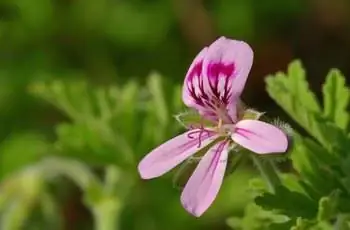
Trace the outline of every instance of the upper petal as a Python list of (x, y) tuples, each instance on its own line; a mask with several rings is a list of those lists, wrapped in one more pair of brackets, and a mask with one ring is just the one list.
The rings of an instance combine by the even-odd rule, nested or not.
[(182, 98), (184, 102), (187, 106), (195, 108), (204, 106), (203, 105), (203, 103), (202, 99), (203, 95), (203, 90), (201, 90), (201, 85), (203, 80), (202, 77), (202, 70), (203, 60), (208, 48), (204, 47), (198, 54), (194, 59), (187, 72), (184, 82), (182, 94)]
[(255, 120), (242, 120), (236, 124), (235, 131), (231, 136), (234, 141), (245, 148), (259, 154), (272, 153), (278, 153), (285, 152), (288, 147), (288, 142), (287, 135), (282, 131), (278, 128), (270, 124), (261, 121)]
[(217, 196), (223, 180), (226, 168), (227, 163), (228, 151), (228, 142), (220, 142), (211, 147), (201, 160), (197, 167), (188, 181), (183, 191), (181, 196), (181, 200), (182, 204), (186, 210), (195, 216), (201, 216), (209, 207)]
[(242, 92), (253, 62), (253, 52), (249, 45), (242, 41), (233, 40), (221, 37), (209, 46), (204, 48), (196, 57), (190, 67), (186, 75), (183, 88), (183, 101), (188, 106), (196, 109), (202, 114), (210, 119), (222, 119), (226, 122), (233, 122), (237, 120), (237, 116), (236, 105)]
[(250, 46), (246, 43), (242, 41), (229, 39), (224, 37), (221, 37), (209, 46), (203, 61), (202, 72), (206, 76), (205, 80), (210, 84), (214, 94), (229, 98), (230, 96), (235, 97), (239, 97), (243, 90), (253, 62), (253, 52)]
[[(141, 160), (138, 166), (138, 170), (140, 174), (143, 179), (149, 179), (157, 177), (162, 175), (169, 171), (185, 160), (185, 159), (194, 154), (202, 148), (213, 141), (215, 138), (214, 133), (204, 132), (200, 133), (200, 129), (195, 129), (184, 133), (169, 140), (153, 150)], [(199, 137), (201, 141), (201, 143), (199, 147)]]

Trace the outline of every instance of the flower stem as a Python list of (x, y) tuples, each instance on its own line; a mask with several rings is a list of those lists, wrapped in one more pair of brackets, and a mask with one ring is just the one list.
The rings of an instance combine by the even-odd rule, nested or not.
[(93, 207), (93, 213), (95, 225), (94, 229), (97, 230), (118, 230), (119, 228), (118, 223), (118, 219), (120, 208), (119, 202), (115, 199), (106, 199), (102, 201), (101, 201)]
[(257, 156), (252, 156), (252, 159), (254, 163), (257, 167), (260, 172), (261, 175), (266, 182), (269, 188), (269, 191), (273, 193), (275, 193), (276, 189), (281, 183), (280, 179), (278, 175), (276, 166), (270, 161), (264, 161), (264, 162)]
[(347, 224), (350, 218), (349, 219), (349, 215), (343, 214), (339, 213), (341, 214), (338, 214), (334, 227), (335, 230), (338, 230), (347, 229)]

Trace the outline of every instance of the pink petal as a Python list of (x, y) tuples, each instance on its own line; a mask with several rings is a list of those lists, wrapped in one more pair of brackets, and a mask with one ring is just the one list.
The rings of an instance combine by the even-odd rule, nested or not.
[(249, 73), (253, 62), (253, 52), (250, 46), (245, 42), (236, 40), (228, 39), (224, 37), (221, 37), (208, 47), (207, 53), (203, 61), (203, 68), (202, 72), (206, 76), (204, 85), (209, 84), (212, 91), (213, 97), (218, 98), (221, 103), (225, 106), (226, 112), (232, 121), (236, 121), (237, 117), (236, 104), (243, 90)]
[(201, 84), (202, 80), (202, 69), (203, 59), (207, 51), (207, 47), (204, 47), (198, 54), (194, 59), (188, 70), (185, 78), (183, 87), (182, 98), (185, 104), (190, 107), (199, 108), (197, 107), (203, 108), (202, 102), (200, 97), (202, 93), (200, 89), (199, 88), (199, 84)]
[[(239, 97), (243, 90), (249, 73), (252, 66), (253, 60), (253, 52), (250, 46), (246, 43), (242, 41), (234, 40), (223, 37), (222, 36), (210, 45), (206, 53), (205, 57), (203, 61), (203, 69), (202, 71), (208, 81), (214, 86), (214, 83), (218, 84), (218, 94), (223, 95), (227, 90), (235, 97)], [(229, 83), (226, 86), (226, 81)]]
[(238, 99), (242, 92), (253, 62), (253, 52), (249, 45), (242, 41), (233, 40), (221, 37), (208, 47), (205, 47), (196, 57), (190, 67), (186, 75), (183, 88), (183, 101), (187, 106), (198, 110), (204, 116), (208, 119), (217, 120), (220, 118), (228, 124), (237, 120), (236, 110), (236, 106)]
[(215, 145), (208, 151), (200, 162), (190, 178), (187, 183), (183, 191), (181, 196), (181, 200), (182, 204), (187, 211), (197, 217), (201, 216), (209, 207), (217, 196), (223, 180), (226, 168), (227, 163), (228, 151), (228, 142), (220, 142)]
[[(185, 159), (194, 154), (202, 148), (213, 141), (216, 137), (213, 133), (203, 132), (200, 134), (200, 129), (194, 129), (173, 138), (153, 150), (147, 155), (142, 159), (138, 166), (139, 173), (143, 179), (149, 179), (161, 176), (172, 169), (185, 160)], [(199, 134), (201, 137), (201, 144), (199, 147)]]
[(288, 146), (288, 142), (287, 135), (282, 131), (278, 128), (270, 124), (261, 121), (255, 120), (242, 120), (236, 124), (235, 132), (231, 136), (234, 141), (245, 148), (259, 154), (274, 153), (278, 153), (285, 152)]

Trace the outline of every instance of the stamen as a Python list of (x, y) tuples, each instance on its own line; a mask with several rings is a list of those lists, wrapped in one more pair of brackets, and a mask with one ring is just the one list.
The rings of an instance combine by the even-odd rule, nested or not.
[(218, 129), (220, 129), (222, 127), (222, 123), (223, 123), (222, 119), (220, 117), (218, 125)]

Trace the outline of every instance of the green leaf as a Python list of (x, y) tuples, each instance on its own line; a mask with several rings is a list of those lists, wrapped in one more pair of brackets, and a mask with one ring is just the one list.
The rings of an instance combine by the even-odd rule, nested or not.
[(334, 228), (333, 226), (326, 222), (320, 222), (312, 220), (302, 219), (304, 218), (298, 218), (295, 225), (290, 229), (293, 230), (333, 230)]
[(6, 139), (0, 144), (0, 179), (13, 172), (34, 162), (38, 160), (42, 157), (49, 153), (50, 148), (44, 137), (38, 134), (34, 133), (23, 133), (21, 134), (15, 134), (10, 136)]
[(129, 165), (134, 163), (133, 156), (134, 153), (130, 143), (134, 143), (137, 138), (137, 133), (132, 127), (138, 127), (136, 116), (138, 111), (137, 104), (139, 89), (138, 85), (134, 82), (129, 82), (124, 88), (120, 89), (114, 86), (103, 88), (102, 87), (94, 88), (90, 87), (86, 82), (69, 82), (54, 81), (54, 82), (45, 84), (41, 83), (34, 84), (32, 91), (35, 95), (49, 102), (67, 114), (72, 120), (74, 124), (62, 124), (57, 127), (58, 140), (56, 144), (62, 151), (61, 152), (73, 155), (85, 161), (96, 164), (109, 162), (118, 163), (120, 165)]
[(138, 135), (134, 128), (131, 128), (140, 124), (139, 117), (140, 104), (139, 99), (140, 95), (140, 86), (136, 81), (130, 80), (124, 86), (119, 88), (115, 86), (109, 87), (107, 90), (111, 101), (113, 101), (112, 112), (113, 117), (112, 117), (110, 122), (116, 130), (122, 133), (125, 138), (131, 143), (137, 142)]
[[(296, 60), (291, 63), (288, 67), (288, 71), (287, 74), (281, 73), (283, 72), (278, 72), (275, 77), (269, 76), (266, 80), (268, 88), (268, 92), (271, 96), (275, 100), (280, 103), (287, 98), (278, 98), (282, 92), (289, 94), (291, 94), (287, 96), (292, 96), (299, 101), (301, 106), (308, 110), (315, 112), (320, 112), (320, 107), (317, 101), (315, 96), (309, 89), (308, 82), (307, 84), (306, 77), (305, 70), (304, 70), (300, 61)], [(285, 105), (289, 107), (291, 105)]]
[[(291, 157), (293, 166), (299, 173), (302, 177), (304, 181), (308, 182), (319, 194), (328, 194), (332, 192), (334, 188), (340, 185), (337, 176), (332, 173), (330, 166), (336, 162), (336, 158), (334, 158), (325, 150), (310, 139), (300, 137), (299, 135), (295, 135), (294, 139), (295, 143), (293, 148), (291, 152)], [(317, 198), (310, 195), (309, 193), (310, 197)]]
[(246, 206), (243, 218), (233, 217), (227, 219), (226, 223), (233, 229), (239, 229), (243, 230), (247, 229), (252, 230), (270, 230), (270, 228), (271, 224), (276, 223), (280, 224), (285, 222), (289, 219), (285, 216), (281, 215), (268, 211), (262, 209), (258, 206), (253, 203), (251, 203)]
[(161, 124), (166, 125), (169, 121), (169, 113), (167, 104), (165, 100), (165, 96), (163, 90), (164, 88), (162, 84), (162, 80), (160, 75), (158, 73), (154, 72), (155, 73), (151, 73), (148, 79), (147, 86), (148, 84), (148, 89), (152, 96), (152, 101), (154, 102), (153, 107), (156, 116), (158, 120)]
[(286, 222), (282, 223), (273, 223), (269, 226), (269, 230), (284, 230), (291, 229), (295, 223), (295, 220), (293, 219)]
[(335, 191), (330, 194), (330, 195), (326, 197), (322, 197), (319, 202), (319, 208), (317, 218), (318, 221), (328, 221), (335, 217), (337, 213), (338, 203), (339, 201), (340, 191)]
[(55, 144), (60, 155), (70, 156), (77, 159), (82, 159), (89, 164), (97, 166), (102, 165), (107, 163), (112, 164), (117, 164), (125, 167), (133, 160), (128, 157), (133, 155), (129, 146), (123, 138), (119, 136), (109, 127), (102, 123), (91, 124), (81, 123), (75, 123), (71, 124), (65, 123), (61, 123), (56, 128), (57, 140)]
[(350, 90), (346, 86), (345, 78), (338, 69), (332, 69), (328, 74), (323, 88), (324, 102), (324, 113), (327, 118), (333, 121), (336, 125), (342, 129), (346, 130), (348, 126), (349, 122), (349, 115), (347, 111), (348, 106), (350, 97)]
[(262, 195), (255, 198), (256, 204), (262, 207), (267, 210), (277, 211), (282, 214), (284, 214), (291, 218), (298, 217), (311, 218), (315, 216), (317, 212), (317, 204), (308, 197), (301, 193), (288, 190), (285, 186), (280, 186), (276, 188), (275, 194), (265, 193)]
[(227, 219), (226, 222), (228, 226), (235, 230), (238, 229), (242, 229), (242, 222), (241, 218), (235, 217), (231, 217)]
[(289, 66), (287, 75), (283, 73), (277, 73), (276, 76), (270, 76), (266, 78), (267, 88), (268, 93), (276, 102), (280, 106), (302, 127), (329, 151), (343, 152), (350, 148), (350, 141), (343, 130), (338, 127), (330, 120), (322, 116), (320, 108), (313, 93), (308, 89), (308, 85), (305, 79), (305, 73), (299, 61), (294, 61)]

